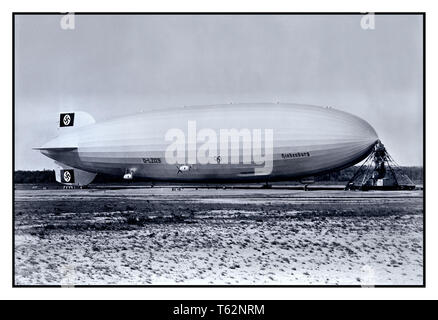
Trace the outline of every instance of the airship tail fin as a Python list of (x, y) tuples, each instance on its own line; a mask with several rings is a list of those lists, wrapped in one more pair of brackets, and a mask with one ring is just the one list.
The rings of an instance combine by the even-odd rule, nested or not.
[(77, 111), (75, 112), (61, 112), (59, 115), (59, 127), (62, 128), (70, 128), (74, 127), (76, 128), (81, 127), (95, 123), (95, 121), (93, 117), (89, 114), (85, 112), (81, 111)]
[(94, 179), (97, 174), (95, 173), (89, 172), (75, 168), (67, 166), (58, 162), (55, 163), (59, 166), (55, 171), (56, 181), (65, 185), (72, 186), (84, 186), (90, 184)]

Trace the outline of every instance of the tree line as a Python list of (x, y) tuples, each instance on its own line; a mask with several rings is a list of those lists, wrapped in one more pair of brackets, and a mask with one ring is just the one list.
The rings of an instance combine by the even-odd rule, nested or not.
[[(14, 183), (54, 183), (56, 182), (54, 170), (46, 170), (26, 171), (20, 170), (14, 172)], [(330, 173), (315, 177), (315, 181), (322, 182), (324, 181), (329, 182), (348, 182), (358, 168), (356, 165), (342, 170), (336, 171)], [(423, 183), (423, 167), (415, 167), (411, 166), (409, 167), (401, 167), (404, 173), (413, 181)], [(123, 177), (100, 174), (98, 174), (93, 182), (96, 183), (124, 182)]]

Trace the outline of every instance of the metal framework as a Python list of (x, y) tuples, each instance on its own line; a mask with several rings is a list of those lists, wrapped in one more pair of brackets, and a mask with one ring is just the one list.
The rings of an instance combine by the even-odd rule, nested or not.
[(389, 154), (383, 144), (379, 140), (374, 147), (374, 149), (366, 159), (347, 184), (345, 188), (347, 190), (411, 190), (415, 188), (415, 185), (412, 181)]

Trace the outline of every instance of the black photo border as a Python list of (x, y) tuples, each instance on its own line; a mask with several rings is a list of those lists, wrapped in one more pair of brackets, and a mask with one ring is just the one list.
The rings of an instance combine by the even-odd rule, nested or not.
[[(420, 285), (374, 285), (371, 287), (380, 288), (426, 288), (426, 120), (426, 16), (426, 12), (372, 12), (376, 15), (417, 15), (422, 16), (423, 67), (423, 88), (422, 92), (423, 108), (423, 283)], [(57, 15), (61, 16), (66, 14), (66, 12), (12, 12), (12, 288), (60, 288), (64, 286), (60, 285), (16, 285), (15, 280), (15, 184), (14, 178), (15, 166), (15, 17), (21, 15)], [(185, 15), (286, 15), (364, 15), (368, 12), (74, 12), (75, 15)], [(175, 285), (74, 285), (75, 288), (159, 288), (167, 287), (174, 288), (184, 288), (243, 288), (247, 287), (254, 288), (356, 288), (368, 287), (361, 285), (265, 285)]]

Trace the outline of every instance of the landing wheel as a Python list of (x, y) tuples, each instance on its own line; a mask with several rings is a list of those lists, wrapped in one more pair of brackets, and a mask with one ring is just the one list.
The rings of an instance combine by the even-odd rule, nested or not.
[(272, 185), (267, 182), (263, 185), (262, 184), (262, 188), (265, 189), (271, 189), (272, 187)]

